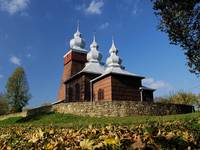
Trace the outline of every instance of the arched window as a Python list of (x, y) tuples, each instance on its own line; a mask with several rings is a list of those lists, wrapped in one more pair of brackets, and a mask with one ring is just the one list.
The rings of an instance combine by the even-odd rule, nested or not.
[(99, 89), (98, 92), (98, 100), (104, 100), (104, 90), (103, 89)]
[(77, 83), (75, 86), (75, 101), (80, 101), (80, 84)]
[(68, 99), (69, 101), (73, 101), (73, 89), (74, 88), (70, 87), (68, 89)]

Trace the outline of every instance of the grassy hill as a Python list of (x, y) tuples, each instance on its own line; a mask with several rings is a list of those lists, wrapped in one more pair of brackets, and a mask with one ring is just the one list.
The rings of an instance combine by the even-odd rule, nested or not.
[(141, 116), (121, 117), (91, 117), (87, 116), (87, 117), (80, 116), (68, 114), (53, 113), (39, 114), (35, 116), (23, 118), (24, 117), (17, 117), (11, 118), (1, 121), (0, 122), (0, 126), (7, 126), (11, 125), (20, 126), (27, 126), (31, 125), (38, 126), (42, 125), (43, 126), (50, 126), (48, 125), (54, 126), (78, 128), (86, 127), (90, 125), (97, 127), (103, 127), (110, 124), (115, 125), (121, 125), (130, 126), (139, 124), (143, 124), (151, 122), (156, 122), (177, 121), (181, 121), (186, 122), (192, 119), (195, 119), (200, 117), (200, 112), (196, 112), (194, 113), (177, 115), (161, 116)]

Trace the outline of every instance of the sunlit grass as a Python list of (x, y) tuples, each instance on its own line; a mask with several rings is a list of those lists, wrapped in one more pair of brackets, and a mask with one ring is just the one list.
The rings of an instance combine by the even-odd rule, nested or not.
[(130, 126), (138, 124), (143, 124), (151, 122), (175, 121), (177, 120), (182, 121), (186, 121), (200, 117), (200, 112), (196, 112), (194, 113), (178, 115), (160, 116), (140, 116), (120, 117), (94, 117), (84, 116), (86, 117), (69, 114), (52, 113), (46, 114), (40, 114), (35, 116), (23, 118), (24, 117), (19, 117), (11, 118), (1, 121), (0, 122), (0, 126), (10, 126), (8, 125), (15, 126), (27, 126), (31, 125), (36, 126), (50, 126), (48, 125), (55, 126), (66, 127), (79, 128), (86, 127), (90, 125), (98, 127), (103, 127), (110, 124), (115, 125), (121, 125)]

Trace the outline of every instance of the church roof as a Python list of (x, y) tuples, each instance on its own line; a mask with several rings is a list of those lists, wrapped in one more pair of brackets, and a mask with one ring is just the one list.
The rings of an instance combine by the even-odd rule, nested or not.
[(99, 74), (103, 74), (105, 70), (105, 67), (102, 65), (98, 63), (89, 62), (91, 63), (86, 63), (86, 65), (85, 66), (81, 72), (95, 73)]
[(93, 40), (90, 46), (90, 51), (88, 52), (84, 49), (85, 47), (85, 42), (79, 30), (79, 25), (78, 23), (77, 30), (74, 34), (74, 38), (70, 40), (70, 51), (64, 55), (64, 57), (69, 53), (72, 51), (75, 51), (83, 53), (87, 53), (87, 63), (85, 63), (85, 67), (79, 72), (70, 78), (71, 79), (75, 77), (77, 75), (85, 72), (86, 73), (99, 74), (100, 76), (92, 80), (93, 81), (97, 79), (101, 78), (109, 74), (115, 74), (131, 76), (142, 78), (145, 78), (141, 76), (127, 71), (125, 69), (122, 65), (122, 60), (118, 55), (118, 50), (115, 45), (114, 39), (112, 39), (112, 43), (111, 47), (109, 51), (110, 55), (107, 59), (106, 61), (106, 65), (105, 67), (101, 61), (102, 60), (102, 56), (100, 52), (99, 51), (99, 46), (97, 42), (96, 41), (95, 35), (94, 34)]
[(105, 74), (113, 73), (118, 74), (126, 75), (133, 76), (139, 76), (133, 73), (131, 73), (120, 67), (107, 67), (104, 73)]
[(145, 90), (154, 91), (156, 90), (148, 87), (143, 86), (139, 88), (141, 89), (139, 90)]
[(103, 74), (91, 80), (91, 82), (95, 81), (102, 78), (107, 76), (108, 75), (115, 74), (128, 76), (135, 77), (139, 78), (144, 79), (145, 77), (135, 74), (129, 72), (124, 70), (116, 69), (117, 68), (113, 69), (112, 67), (112, 70), (104, 72)]
[(105, 70), (104, 73), (100, 76), (96, 78), (91, 81), (92, 82), (101, 78), (109, 74), (116, 74), (130, 76), (142, 78), (145, 78), (141, 76), (133, 73), (131, 73), (125, 70), (125, 69), (122, 65), (122, 60), (118, 55), (118, 50), (115, 45), (114, 40), (112, 40), (112, 45), (109, 51), (110, 55), (107, 59), (106, 64), (107, 65)]

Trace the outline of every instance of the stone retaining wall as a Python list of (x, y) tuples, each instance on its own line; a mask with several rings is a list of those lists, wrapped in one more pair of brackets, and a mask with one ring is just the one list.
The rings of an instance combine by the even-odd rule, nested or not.
[(15, 117), (26, 117), (27, 115), (27, 111), (23, 111), (25, 112), (15, 113), (11, 114), (3, 115), (0, 116), (0, 121), (10, 118)]
[(28, 110), (27, 111), (27, 116), (31, 116), (44, 113), (48, 113), (53, 111), (52, 106), (53, 105), (46, 105), (48, 106), (43, 106), (35, 108)]
[(53, 106), (53, 110), (60, 113), (72, 114), (86, 116), (107, 116), (120, 117), (138, 115), (157, 115), (155, 116), (162, 115), (166, 115), (179, 114), (190, 113), (194, 111), (194, 107), (189, 105), (173, 104), (153, 103), (149, 102), (145, 102), (127, 101), (114, 101), (108, 102), (110, 101), (106, 102), (81, 102), (65, 103), (61, 103), (54, 105)]
[(0, 121), (8, 118), (15, 117), (27, 117), (39, 114), (53, 112), (53, 111), (61, 113), (78, 115), (87, 116), (93, 116), (97, 117), (104, 116), (121, 117), (137, 115), (153, 115), (157, 116), (162, 115), (166, 115), (179, 114), (190, 113), (194, 111), (194, 107), (189, 105), (173, 104), (154, 103), (148, 102), (126, 101), (106, 101), (104, 102), (84, 102), (62, 103), (56, 103), (52, 105), (47, 106), (43, 106), (25, 111), (20, 113), (11, 114), (0, 116)]
[(52, 112), (53, 111), (52, 106), (53, 105), (49, 105), (47, 106), (43, 106), (27, 110), (19, 113), (15, 113), (4, 115), (0, 115), (0, 121), (10, 118), (17, 117), (27, 117), (39, 114)]

